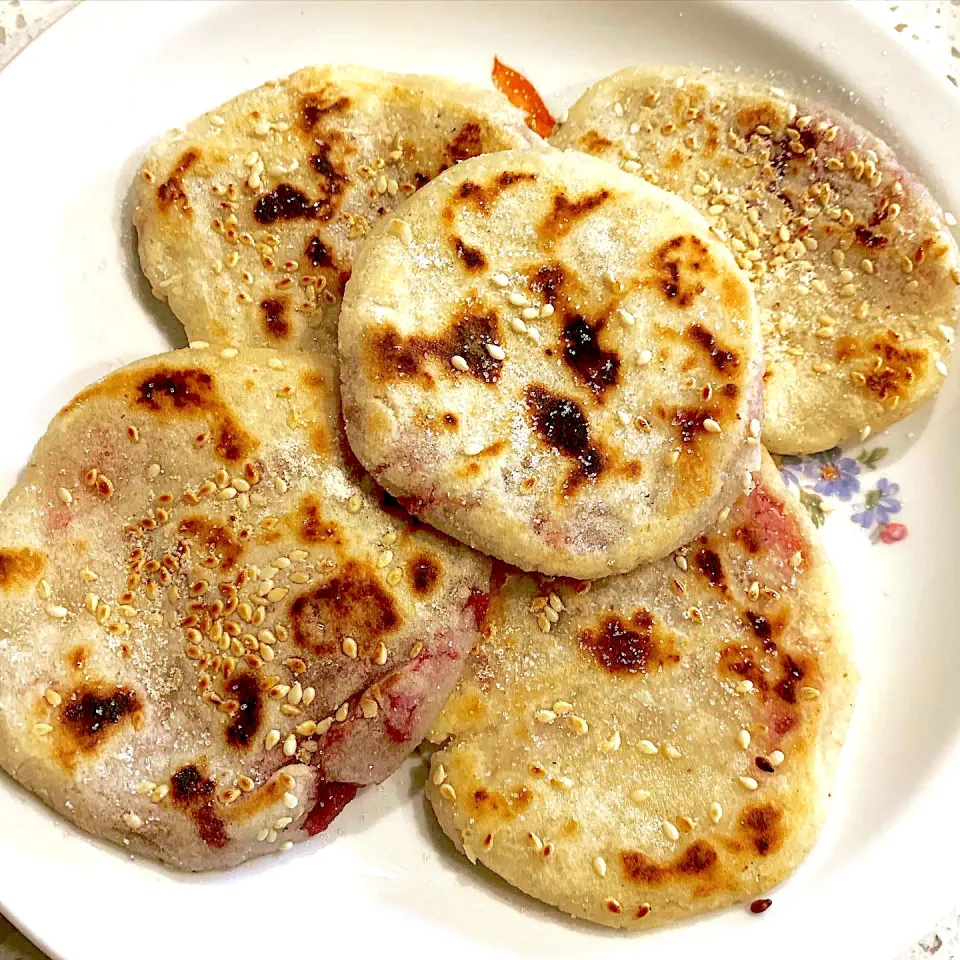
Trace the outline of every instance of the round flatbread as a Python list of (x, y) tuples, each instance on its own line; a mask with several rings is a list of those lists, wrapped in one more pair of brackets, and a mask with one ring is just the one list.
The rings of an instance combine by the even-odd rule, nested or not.
[(759, 482), (714, 530), (658, 563), (590, 585), (496, 571), (484, 641), (429, 738), (446, 744), (432, 757), (427, 793), (442, 828), (462, 851), (524, 891), (573, 915), (610, 926), (643, 928), (758, 897), (789, 874), (811, 847), (823, 823), (833, 775), (855, 695), (857, 679), (835, 577), (807, 517), (785, 489), (768, 457)]
[(697, 212), (676, 197), (576, 152), (524, 151), (483, 156), (447, 171), (370, 234), (347, 290), (340, 327), (344, 407), (348, 436), (360, 461), (415, 513), (453, 536), (523, 569), (593, 579), (655, 559), (700, 533), (740, 491), (745, 471), (759, 463), (761, 356), (756, 309), (748, 283)]
[(754, 283), (761, 314), (766, 359), (764, 444), (777, 453), (798, 453), (824, 450), (869, 427), (876, 431), (901, 419), (938, 391), (946, 375), (960, 303), (957, 247), (945, 224), (952, 222), (885, 143), (832, 108), (757, 81), (694, 69), (630, 68), (598, 82), (579, 99), (551, 142), (588, 152), (684, 197), (709, 218), (715, 236), (726, 242)]
[(440, 171), (468, 157), (540, 141), (505, 98), (493, 91), (439, 77), (392, 74), (356, 66), (325, 66), (306, 69), (243, 94), (162, 139), (147, 156), (135, 185), (135, 215), (141, 263), (157, 297), (167, 301), (192, 340), (230, 343), (237, 346), (318, 347), (335, 353), (338, 307), (357, 250), (371, 225)]
[(374, 488), (342, 443), (334, 361), (266, 351), (183, 350), (136, 363), (106, 377), (76, 397), (53, 421), (19, 483), (0, 508), (0, 766), (61, 814), (96, 835), (186, 869), (233, 865), (321, 831), (362, 784), (383, 780), (418, 743), (455, 682), (477, 636), (476, 613), (489, 585), (488, 560), (419, 526)]

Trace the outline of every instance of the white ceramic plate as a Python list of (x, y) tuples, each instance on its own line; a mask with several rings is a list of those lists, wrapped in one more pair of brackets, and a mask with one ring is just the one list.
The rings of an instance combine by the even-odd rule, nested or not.
[[(472, 958), (685, 957), (742, 958), (762, 949), (791, 957), (892, 957), (960, 895), (955, 873), (960, 847), (956, 799), (960, 776), (960, 704), (953, 685), (960, 674), (960, 602), (955, 549), (960, 540), (960, 505), (953, 486), (960, 462), (955, 425), (960, 399), (956, 373), (936, 403), (866, 448), (889, 447), (877, 471), (860, 473), (861, 491), (827, 517), (823, 537), (840, 573), (862, 663), (863, 685), (826, 835), (798, 874), (774, 894), (774, 907), (759, 919), (740, 909), (652, 934), (618, 935), (565, 919), (458, 858), (424, 809), (415, 763), (350, 806), (324, 838), (227, 874), (190, 877), (134, 860), (81, 835), (0, 776), (0, 907), (36, 941), (66, 960), (100, 960), (124, 949), (144, 960), (238, 950), (251, 955), (272, 951), (423, 953)], [(774, 73), (788, 85), (807, 88), (889, 138), (950, 209), (960, 210), (960, 187), (954, 174), (960, 109), (947, 87), (854, 7), (829, 3), (558, 3), (87, 3), (73, 11), (0, 74), (0, 307), (5, 347), (0, 402), (3, 417), (0, 487), (8, 489), (55, 410), (87, 382), (128, 361), (184, 343), (178, 323), (150, 297), (138, 273), (128, 194), (140, 157), (154, 137), (240, 91), (308, 63), (337, 60), (486, 81), (494, 54), (522, 70), (560, 107), (591, 80), (634, 62), (681, 62)], [(881, 478), (897, 483), (908, 537), (897, 544), (872, 543), (850, 514)]]

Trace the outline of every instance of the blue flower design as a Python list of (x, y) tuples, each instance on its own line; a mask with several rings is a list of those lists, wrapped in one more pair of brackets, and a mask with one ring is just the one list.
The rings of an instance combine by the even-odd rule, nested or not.
[(800, 484), (800, 479), (803, 467), (803, 458), (795, 456), (783, 456), (780, 460), (780, 473), (785, 485), (788, 486), (793, 485), (799, 488)]
[(839, 456), (827, 459), (811, 459), (803, 464), (803, 476), (817, 480), (812, 489), (822, 496), (833, 496), (844, 502), (849, 501), (860, 489), (860, 466), (853, 458)]
[(877, 483), (876, 488), (866, 494), (862, 510), (852, 515), (851, 520), (867, 531), (876, 524), (883, 525), (890, 523), (891, 516), (900, 512), (902, 504), (898, 497), (900, 486), (882, 477)]

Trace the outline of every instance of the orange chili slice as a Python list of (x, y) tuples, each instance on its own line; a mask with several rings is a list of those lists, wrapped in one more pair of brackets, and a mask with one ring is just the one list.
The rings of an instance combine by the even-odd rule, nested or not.
[(528, 126), (540, 136), (546, 138), (550, 136), (557, 123), (546, 107), (541, 97), (531, 82), (519, 72), (504, 64), (495, 57), (492, 74), (493, 85), (513, 104), (526, 114)]

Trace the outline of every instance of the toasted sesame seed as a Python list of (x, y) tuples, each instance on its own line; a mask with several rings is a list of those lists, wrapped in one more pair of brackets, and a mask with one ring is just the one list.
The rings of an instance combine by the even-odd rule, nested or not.
[(540, 709), (536, 715), (536, 720), (541, 723), (548, 724), (552, 724), (557, 720), (557, 715), (554, 711), (547, 709)]
[(466, 360), (461, 355), (453, 355), (451, 358), (451, 364), (457, 371), (466, 372), (469, 370), (469, 366)]
[(662, 751), (664, 755), (671, 759), (678, 759), (681, 755), (681, 751), (671, 744), (667, 744), (663, 746)]
[(790, 565), (794, 570), (798, 569), (802, 565), (803, 561), (803, 555), (801, 551), (797, 551), (792, 554), (790, 561)]
[(748, 679), (744, 679), (736, 684), (735, 688), (738, 693), (749, 693), (753, 691), (754, 685), (752, 681)]
[(388, 651), (385, 645), (381, 640), (378, 645), (374, 658), (374, 662), (379, 665), (386, 664)]
[(281, 735), (279, 730), (274, 729), (269, 731), (265, 738), (265, 749), (269, 751), (275, 747), (280, 741)]
[(758, 789), (759, 785), (758, 781), (752, 777), (746, 776), (740, 776), (738, 779), (742, 786), (749, 791), (754, 791)]
[(800, 688), (800, 693), (803, 698), (809, 700), (815, 700), (819, 698), (820, 694), (820, 689), (812, 687), (805, 686)]
[(139, 830), (143, 825), (143, 821), (138, 815), (132, 812), (128, 812), (123, 814), (122, 818), (127, 827), (133, 830)]
[(295, 734), (291, 733), (284, 739), (283, 750), (284, 755), (289, 757), (294, 755), (296, 753), (297, 745), (297, 739)]
[(53, 730), (53, 726), (47, 723), (34, 723), (33, 730), (34, 734), (39, 737), (44, 737), (50, 734)]
[(663, 820), (661, 823), (661, 830), (666, 838), (671, 841), (678, 841), (680, 834), (680, 832), (676, 826), (671, 822), (667, 820)]
[(559, 700), (552, 705), (553, 711), (558, 715), (565, 715), (570, 713), (573, 709), (573, 705), (567, 701)]
[(644, 754), (652, 756), (658, 753), (658, 748), (652, 741), (645, 739), (641, 739), (637, 745), (639, 750)]
[(349, 705), (345, 702), (339, 706), (334, 715), (335, 720), (341, 723), (346, 721), (349, 711)]
[(457, 796), (454, 787), (450, 784), (445, 782), (440, 786), (439, 790), (440, 796), (451, 802), (455, 801)]
[(650, 791), (639, 788), (635, 788), (630, 793), (630, 799), (636, 803), (642, 803), (648, 800), (651, 795)]
[(703, 425), (704, 429), (709, 433), (718, 434), (722, 432), (722, 428), (718, 421), (711, 418), (704, 418)]
[(64, 487), (60, 487), (58, 490), (58, 497), (63, 503), (68, 505), (73, 502), (73, 497), (70, 491)]
[(68, 611), (64, 606), (52, 604), (44, 608), (47, 615), (55, 619), (65, 619), (68, 615)]
[(712, 822), (716, 824), (721, 820), (723, 813), (722, 805), (718, 802), (712, 802), (709, 807), (709, 816)]
[(618, 318), (625, 324), (632, 327), (635, 324), (636, 320), (635, 316), (630, 312), (623, 308), (618, 308), (617, 313)]
[(740, 747), (745, 750), (749, 748), (751, 741), (751, 735), (749, 731), (745, 729), (741, 729), (737, 735), (737, 742)]
[(587, 733), (589, 728), (586, 720), (579, 716), (574, 714), (571, 714), (566, 718), (568, 727), (579, 735), (583, 735)]
[(389, 226), (389, 233), (399, 238), (404, 245), (412, 244), (413, 238), (412, 230), (409, 223), (401, 219), (391, 219)]

